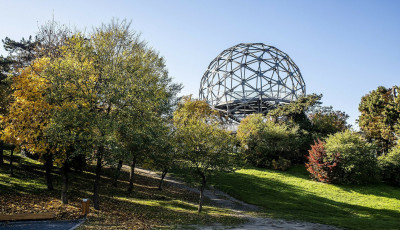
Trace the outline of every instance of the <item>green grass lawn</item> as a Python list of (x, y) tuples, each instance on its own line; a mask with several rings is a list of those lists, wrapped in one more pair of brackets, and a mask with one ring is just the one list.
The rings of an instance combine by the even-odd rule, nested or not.
[[(121, 175), (117, 188), (111, 186), (114, 171), (110, 168), (104, 168), (100, 191), (100, 211), (96, 211), (92, 208), (87, 220), (80, 229), (129, 229), (170, 228), (178, 225), (207, 224), (217, 223), (228, 224), (241, 223), (245, 220), (232, 216), (230, 210), (214, 207), (207, 200), (202, 215), (197, 215), (197, 209), (198, 195), (172, 186), (166, 183), (163, 191), (158, 190), (158, 180), (149, 178), (139, 175), (135, 176), (134, 190), (131, 194), (127, 193), (129, 173), (124, 171)], [(21, 213), (55, 212), (57, 219), (72, 219), (81, 217), (81, 198), (92, 198), (92, 193), (94, 178), (94, 167), (90, 166), (83, 172), (72, 171), (70, 175), (69, 200), (69, 205), (62, 205), (60, 201), (61, 179), (59, 168), (54, 169), (54, 181), (55, 191), (47, 191), (44, 176), (44, 171), (42, 163), (16, 154), (14, 162), (15, 168), (13, 177), (9, 177), (9, 152), (6, 150), (6, 164), (0, 167), (0, 214)]]
[(350, 229), (400, 229), (400, 188), (392, 187), (384, 184), (366, 185), (332, 185), (313, 181), (309, 179), (309, 175), (304, 166), (298, 165), (285, 172), (254, 168), (248, 168), (237, 171), (233, 173), (220, 174), (210, 180), (216, 187), (243, 201), (263, 207), (265, 213), (268, 217), (309, 221), (311, 222), (327, 224)]

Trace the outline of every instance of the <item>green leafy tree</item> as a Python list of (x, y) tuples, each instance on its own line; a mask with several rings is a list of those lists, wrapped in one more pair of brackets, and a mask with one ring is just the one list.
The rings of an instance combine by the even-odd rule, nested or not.
[(358, 121), (359, 126), (369, 141), (375, 143), (378, 147), (379, 154), (387, 153), (395, 144), (398, 136), (400, 133), (400, 98), (398, 95), (399, 86), (394, 86), (391, 88), (386, 88), (381, 86), (362, 97), (359, 107), (361, 114)]
[(258, 167), (281, 169), (286, 170), (291, 161), (295, 161), (300, 157), (301, 157), (298, 145), (300, 137), (299, 134), (298, 126), (290, 126), (282, 122), (278, 123), (268, 119), (260, 114), (253, 114), (255, 115), (250, 115), (243, 119), (238, 127), (237, 136), (241, 144), (241, 150), (244, 154), (245, 157), (248, 162)]
[(130, 24), (125, 21), (114, 21), (98, 28), (91, 34), (89, 40), (78, 34), (71, 38), (63, 48), (60, 58), (55, 58), (52, 67), (47, 75), (51, 84), (49, 101), (61, 105), (60, 110), (55, 112), (53, 116), (49, 134), (68, 157), (76, 152), (92, 152), (96, 165), (93, 198), (94, 208), (99, 209), (99, 195), (101, 171), (104, 163), (121, 156), (122, 150), (126, 150), (125, 160), (132, 161), (132, 182), (134, 166), (139, 155), (144, 155), (145, 148), (152, 143), (152, 135), (149, 135), (154, 120), (161, 116), (164, 104), (168, 99), (168, 89), (171, 85), (171, 80), (168, 76), (163, 59), (153, 50), (146, 47), (137, 34), (129, 28)]
[(324, 138), (331, 134), (344, 131), (351, 127), (347, 123), (347, 119), (350, 117), (346, 113), (338, 110), (334, 111), (332, 107), (316, 107), (308, 114), (308, 118), (310, 119), (312, 126), (314, 132), (318, 138)]
[(185, 97), (174, 114), (174, 124), (176, 128), (177, 147), (180, 157), (180, 164), (195, 175), (201, 178), (200, 197), (198, 212), (201, 213), (204, 196), (204, 190), (209, 176), (216, 172), (225, 171), (230, 171), (234, 169), (236, 157), (233, 153), (235, 143), (235, 139), (229, 131), (225, 130), (221, 127), (221, 118), (217, 112), (212, 110), (206, 102), (198, 100), (193, 100), (189, 97)]
[(310, 121), (307, 116), (306, 113), (311, 107), (322, 103), (320, 101), (323, 95), (312, 94), (302, 97), (297, 100), (285, 105), (279, 106), (275, 109), (270, 111), (267, 115), (277, 120), (281, 119), (286, 120), (298, 124), (300, 128), (308, 131), (312, 131), (312, 126)]
[[(298, 134), (301, 138), (298, 139), (298, 149), (302, 156), (306, 155), (306, 154), (314, 140), (313, 135), (313, 126), (310, 120), (307, 116), (307, 112), (314, 106), (321, 104), (322, 95), (313, 94), (301, 97), (297, 100), (285, 105), (280, 106), (275, 109), (270, 111), (267, 115), (272, 118), (276, 122), (283, 122), (290, 126), (294, 127), (298, 126)], [(302, 162), (306, 159), (304, 157), (300, 157), (296, 162)]]
[(170, 169), (177, 167), (178, 161), (178, 154), (176, 146), (176, 142), (177, 142), (176, 138), (175, 131), (171, 124), (163, 122), (159, 126), (156, 131), (157, 135), (156, 140), (152, 146), (151, 150), (146, 162), (147, 166), (153, 169), (161, 171), (161, 177), (158, 189), (161, 190), (163, 189), (163, 181)]
[(64, 204), (68, 202), (67, 196), (69, 179), (68, 174), (70, 167), (71, 160), (79, 154), (85, 154), (89, 156), (93, 150), (96, 143), (95, 138), (98, 132), (95, 126), (98, 98), (94, 89), (98, 79), (94, 66), (94, 56), (92, 50), (85, 38), (79, 34), (69, 39), (62, 48), (62, 53), (57, 57), (51, 59), (50, 64), (43, 76), (50, 84), (47, 90), (46, 96), (46, 100), (57, 108), (52, 112), (49, 124), (45, 132), (48, 141), (57, 151), (56, 163), (62, 165), (63, 185), (61, 198)]
[(396, 146), (392, 148), (389, 152), (378, 157), (378, 164), (380, 168), (383, 179), (386, 182), (393, 185), (400, 186), (400, 146), (396, 144)]
[(379, 174), (377, 165), (376, 150), (374, 145), (369, 143), (357, 133), (347, 130), (346, 131), (329, 136), (326, 140), (325, 148), (327, 157), (326, 156), (327, 162), (333, 163), (338, 161), (337, 170), (339, 170), (340, 177), (335, 181), (338, 183), (345, 183), (362, 184), (376, 181)]

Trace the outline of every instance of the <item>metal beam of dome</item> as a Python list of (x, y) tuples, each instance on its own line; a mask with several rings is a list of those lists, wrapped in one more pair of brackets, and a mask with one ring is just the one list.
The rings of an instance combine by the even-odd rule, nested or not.
[(273, 46), (266, 45), (262, 43), (241, 43), (221, 52), (209, 65), (200, 82), (199, 98), (206, 101), (215, 109), (224, 112), (233, 120), (238, 122), (246, 116), (253, 113), (260, 113), (265, 114), (280, 104), (285, 104), (298, 99), (300, 97), (306, 95), (306, 86), (304, 80), (298, 67), (287, 54)]

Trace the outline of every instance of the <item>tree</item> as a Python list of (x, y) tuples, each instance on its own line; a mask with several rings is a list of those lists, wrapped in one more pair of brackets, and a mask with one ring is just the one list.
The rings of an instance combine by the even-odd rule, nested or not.
[(93, 50), (89, 45), (87, 40), (80, 34), (75, 34), (61, 47), (62, 53), (57, 57), (52, 58), (49, 66), (43, 76), (50, 84), (47, 90), (46, 96), (46, 100), (57, 108), (53, 112), (48, 126), (46, 130), (46, 136), (49, 142), (57, 151), (57, 160), (62, 165), (63, 183), (62, 195), (61, 196), (63, 203), (67, 203), (68, 183), (68, 174), (70, 166), (70, 161), (76, 156), (82, 154), (89, 155), (93, 152), (95, 143), (95, 137), (98, 131), (95, 126), (98, 99), (95, 88), (98, 78), (95, 71)]
[[(270, 111), (267, 116), (271, 117), (276, 123), (283, 122), (290, 126), (294, 127), (298, 126), (298, 135), (301, 137), (298, 141), (298, 150), (301, 154), (300, 155), (304, 156), (307, 152), (314, 140), (312, 133), (313, 131), (313, 126), (310, 120), (306, 114), (311, 107), (321, 104), (322, 95), (313, 94), (301, 97), (297, 100), (285, 105), (279, 106), (275, 109)], [(302, 162), (305, 160), (304, 157), (300, 157), (295, 161)]]
[[(19, 42), (17, 42), (7, 37), (2, 41), (4, 45), (4, 49), (9, 53), (7, 57), (0, 56), (0, 116), (6, 116), (8, 108), (8, 106), (11, 102), (11, 93), (12, 95), (11, 82), (8, 76), (13, 76), (18, 75), (18, 69), (26, 66), (34, 59), (32, 52), (36, 44), (30, 36), (28, 40), (23, 39)], [(11, 144), (9, 143), (4, 143), (2, 139), (0, 142), (0, 165), (4, 164), (3, 163), (3, 151), (6, 146)]]
[(345, 183), (362, 184), (376, 181), (378, 173), (378, 170), (375, 146), (369, 143), (357, 133), (347, 130), (346, 131), (337, 133), (329, 136), (326, 140), (325, 147), (327, 157), (325, 158), (327, 162), (339, 162), (335, 171), (338, 170), (340, 176), (334, 181), (340, 183)]
[(52, 111), (55, 107), (47, 102), (45, 98), (47, 88), (49, 87), (49, 83), (41, 75), (49, 64), (49, 59), (41, 58), (36, 61), (31, 65), (24, 68), (21, 73), (13, 78), (13, 82), (11, 86), (13, 90), (11, 103), (8, 107), (7, 115), (2, 117), (2, 125), (3, 129), (2, 140), (15, 146), (19, 149), (24, 149), (40, 155), (45, 159), (46, 177), (47, 185), (49, 190), (53, 190), (51, 174), (52, 160), (51, 161), (52, 148), (48, 143), (44, 133), (47, 126), (49, 124)]
[(121, 125), (118, 130), (118, 135), (122, 148), (126, 151), (125, 157), (125, 161), (131, 162), (131, 169), (130, 174), (129, 185), (127, 190), (129, 193), (132, 192), (135, 173), (135, 168), (138, 163), (142, 162), (149, 156), (151, 151), (154, 149), (151, 147), (157, 144), (157, 133), (158, 129), (155, 125), (157, 121), (153, 119), (157, 119), (154, 115), (150, 114), (141, 113), (136, 116), (131, 116), (135, 113), (130, 113), (125, 110), (121, 112), (121, 115), (125, 117), (119, 121), (126, 121), (120, 123), (124, 125)]
[(323, 138), (335, 133), (344, 131), (351, 127), (347, 123), (348, 115), (344, 112), (337, 110), (336, 111), (331, 107), (316, 107), (307, 115), (310, 120), (313, 128), (313, 132), (320, 138)]
[(223, 129), (221, 125), (221, 118), (217, 112), (211, 109), (206, 102), (198, 100), (192, 100), (189, 96), (182, 100), (174, 114), (174, 124), (176, 128), (177, 147), (180, 157), (180, 162), (187, 170), (201, 178), (200, 197), (198, 210), (199, 214), (202, 210), (204, 194), (207, 178), (216, 172), (233, 170), (235, 165), (235, 155), (234, 153), (235, 139), (229, 131)]
[(392, 148), (389, 152), (378, 157), (378, 164), (382, 175), (382, 179), (386, 182), (393, 185), (398, 186), (400, 186), (400, 146), (398, 143), (396, 146)]
[[(276, 169), (280, 168), (285, 169), (290, 166), (286, 164), (296, 160), (303, 155), (301, 155), (298, 147), (300, 138), (299, 133), (299, 126), (290, 126), (282, 122), (276, 123), (260, 114), (253, 114), (255, 115), (250, 115), (243, 119), (238, 127), (237, 136), (241, 144), (241, 150), (244, 154), (244, 156), (248, 162), (258, 167), (274, 168)], [(285, 163), (287, 167), (282, 167)]]
[(325, 149), (325, 142), (318, 140), (318, 142), (316, 141), (314, 145), (311, 146), (311, 150), (309, 150), (308, 162), (306, 164), (307, 171), (311, 174), (311, 178), (318, 181), (326, 183), (334, 183), (341, 178), (339, 167), (340, 161), (340, 154), (339, 152), (331, 154), (328, 156)]
[(360, 129), (363, 131), (366, 137), (370, 142), (374, 142), (378, 147), (379, 154), (387, 153), (395, 144), (400, 132), (400, 98), (398, 95), (399, 86), (394, 86), (391, 88), (386, 88), (381, 86), (362, 97), (359, 107), (361, 114), (358, 121)]
[[(4, 48), (9, 54), (6, 58), (0, 56), (0, 114), (4, 117), (8, 116), (8, 106), (14, 102), (12, 97), (13, 91), (11, 84), (16, 81), (12, 80), (21, 75), (20, 70), (30, 68), (34, 70), (33, 62), (43, 57), (52, 58), (56, 57), (59, 53), (61, 47), (71, 33), (67, 27), (58, 23), (53, 20), (41, 26), (34, 39), (30, 35), (28, 40), (23, 38), (18, 42), (7, 37), (3, 40)], [(49, 190), (53, 189), (51, 178), (51, 170), (53, 163), (53, 155), (49, 152), (41, 155), (41, 159), (44, 160), (44, 164), (46, 171), (46, 177), (47, 185)], [(0, 147), (0, 165), (3, 161), (3, 148), (11, 143), (4, 143), (1, 140)], [(37, 129), (43, 128), (45, 126), (34, 127)], [(28, 112), (30, 110), (24, 110), (24, 112)], [(41, 129), (38, 133), (43, 133)], [(14, 145), (9, 147), (13, 149)], [(6, 137), (1, 139), (8, 139)]]
[(301, 127), (299, 128), (304, 130), (311, 131), (312, 127), (310, 120), (307, 118), (306, 113), (311, 107), (322, 103), (320, 102), (322, 95), (313, 94), (302, 97), (297, 100), (285, 105), (279, 106), (275, 109), (270, 111), (267, 115), (274, 118), (276, 120), (282, 119), (284, 120), (288, 120), (297, 124)]
[(165, 122), (161, 122), (157, 127), (155, 132), (156, 132), (155, 140), (149, 152), (150, 153), (148, 157), (146, 162), (148, 166), (154, 169), (161, 171), (161, 176), (158, 189), (161, 190), (163, 189), (163, 185), (164, 179), (169, 171), (171, 169), (177, 166), (178, 159), (178, 155), (176, 147), (176, 136), (174, 127), (170, 124)]
[(121, 150), (129, 150), (126, 155), (126, 159), (132, 160), (132, 177), (137, 154), (143, 154), (142, 147), (148, 145), (148, 134), (143, 135), (142, 141), (135, 140), (139, 131), (143, 129), (145, 133), (152, 128), (144, 128), (140, 125), (151, 126), (152, 120), (161, 114), (162, 104), (166, 102), (167, 89), (171, 81), (165, 68), (164, 60), (153, 50), (146, 47), (135, 32), (129, 29), (130, 23), (114, 21), (97, 29), (87, 39), (77, 33), (63, 46), (61, 56), (54, 59), (46, 75), (51, 83), (49, 100), (61, 107), (53, 115), (48, 134), (67, 158), (79, 152), (92, 153), (96, 162), (95, 177), (93, 192), (93, 202), (96, 209), (100, 209), (99, 202), (100, 179), (103, 163), (122, 155)]

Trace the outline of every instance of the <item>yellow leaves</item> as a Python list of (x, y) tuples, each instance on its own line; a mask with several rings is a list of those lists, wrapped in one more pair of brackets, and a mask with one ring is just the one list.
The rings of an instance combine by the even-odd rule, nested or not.
[(42, 141), (38, 141), (38, 140), (47, 124), (52, 106), (46, 102), (44, 97), (46, 89), (48, 88), (48, 82), (43, 76), (44, 73), (49, 64), (49, 58), (42, 58), (35, 61), (32, 65), (22, 69), (20, 75), (15, 77), (13, 80), (12, 88), (15, 90), (11, 97), (15, 98), (9, 106), (9, 113), (1, 119), (2, 124), (4, 128), (2, 138), (6, 142), (16, 145), (24, 145), (24, 147), (29, 148), (33, 152), (43, 152), (46, 148), (46, 144)]
[(30, 213), (42, 213), (51, 212), (55, 213), (56, 219), (77, 219), (81, 217), (81, 211), (79, 202), (72, 202), (68, 205), (63, 205), (59, 199), (55, 198), (51, 198), (47, 196), (36, 195), (32, 194), (23, 194), (19, 194), (4, 196), (0, 196), (0, 213), (5, 214)]

